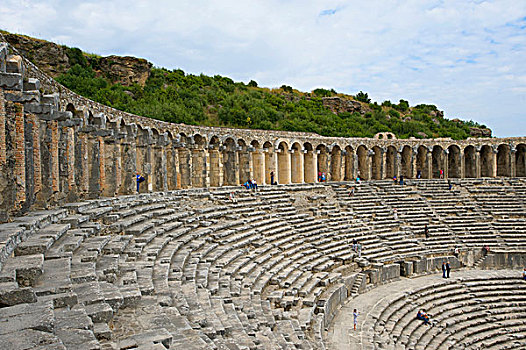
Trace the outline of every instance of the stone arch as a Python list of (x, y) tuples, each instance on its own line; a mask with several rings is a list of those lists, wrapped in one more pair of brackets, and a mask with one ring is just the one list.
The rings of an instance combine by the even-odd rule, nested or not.
[(402, 148), (401, 157), (401, 171), (400, 175), (404, 177), (405, 178), (412, 178), (413, 174), (412, 167), (412, 149), (410, 146), (406, 145)]
[(372, 150), (373, 152), (371, 159), (371, 179), (375, 179), (377, 180), (382, 179), (382, 174), (383, 170), (382, 168), (383, 154), (384, 150), (378, 146), (374, 146)]
[(364, 145), (360, 145), (357, 149), (357, 157), (358, 163), (357, 176), (361, 178), (359, 179), (369, 180), (369, 169), (368, 150)]
[(476, 178), (477, 176), (476, 154), (476, 150), (474, 146), (470, 145), (464, 148), (464, 177), (467, 178)]
[(290, 176), (290, 172), (291, 168), (289, 146), (285, 141), (281, 141), (278, 146), (278, 182), (281, 184), (289, 184), (291, 179)]
[(316, 155), (313, 148), (312, 143), (307, 142), (302, 145), (305, 151), (304, 164), (304, 181), (310, 183), (315, 183), (317, 178), (317, 171), (318, 173), (317, 166)]
[(291, 149), (291, 183), (302, 183), (304, 180), (304, 176), (303, 155), (302, 146), (297, 142), (293, 142)]
[(329, 159), (327, 147), (323, 144), (319, 144), (316, 148), (317, 158), (317, 165), (318, 173), (324, 173), (326, 174), (326, 178), (328, 181), (329, 165)]
[(526, 145), (524, 144), (518, 144), (516, 147), (515, 158), (516, 172), (515, 176), (520, 177), (526, 177)]
[(237, 163), (237, 148), (236, 143), (233, 138), (229, 137), (223, 141), (222, 154), (223, 152), (223, 185), (230, 186), (238, 185), (239, 179), (238, 180)]
[(421, 177), (425, 179), (429, 178), (428, 157), (428, 148), (422, 145), (420, 146), (419, 146), (417, 150), (416, 161), (416, 166), (417, 174), (419, 170), (421, 174)]
[(331, 151), (331, 159), (330, 164), (331, 172), (330, 170), (331, 176), (331, 181), (342, 181), (342, 176), (341, 172), (342, 164), (342, 153), (341, 149), (338, 145), (334, 145)]
[(493, 161), (494, 153), (492, 147), (488, 145), (483, 145), (480, 150), (480, 171), (481, 177), (493, 177)]
[(510, 157), (511, 153), (511, 147), (506, 144), (500, 144), (497, 149), (497, 176), (510, 177), (511, 175), (511, 161)]
[(435, 145), (432, 150), (432, 178), (440, 178), (440, 170), (444, 171), (445, 170), (444, 161), (445, 157), (444, 156), (444, 151), (442, 147), (438, 145)]
[(344, 160), (345, 160), (344, 180), (347, 181), (353, 180), (354, 176), (354, 151), (352, 147), (350, 146), (346, 146), (345, 149), (345, 156)]
[(398, 171), (397, 166), (397, 151), (395, 147), (393, 146), (389, 146), (388, 148), (387, 146), (386, 157), (386, 161), (385, 178), (392, 178), (396, 175)]
[(447, 150), (448, 150), (448, 162), (447, 166), (448, 172), (448, 177), (451, 178), (460, 178), (461, 176), (461, 157), (460, 150), (459, 146), (455, 145), (450, 145)]

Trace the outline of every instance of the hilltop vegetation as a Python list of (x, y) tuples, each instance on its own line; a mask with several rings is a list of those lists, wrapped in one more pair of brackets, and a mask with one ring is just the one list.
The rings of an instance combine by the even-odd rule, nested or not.
[[(316, 89), (309, 93), (301, 92), (285, 85), (275, 89), (260, 88), (254, 80), (248, 83), (236, 82), (227, 77), (217, 75), (213, 76), (187, 74), (179, 69), (151, 68), (147, 66), (148, 74), (136, 82), (131, 79), (116, 79), (107, 72), (113, 65), (122, 64), (122, 59), (112, 61), (110, 57), (104, 58), (94, 55), (89, 55), (76, 48), (62, 47), (70, 67), (59, 74), (55, 74), (56, 80), (70, 89), (88, 98), (123, 111), (171, 122), (198, 125), (313, 132), (326, 136), (349, 137), (372, 137), (378, 132), (392, 132), (399, 138), (450, 137), (454, 139), (464, 139), (474, 134), (473, 130), (486, 128), (476, 123), (446, 119), (436, 106), (424, 104), (410, 107), (408, 101), (400, 100), (397, 104), (386, 101), (380, 104), (370, 101), (368, 94), (361, 91), (354, 96), (340, 94), (333, 90)], [(335, 108), (333, 102), (353, 107), (349, 108)]]

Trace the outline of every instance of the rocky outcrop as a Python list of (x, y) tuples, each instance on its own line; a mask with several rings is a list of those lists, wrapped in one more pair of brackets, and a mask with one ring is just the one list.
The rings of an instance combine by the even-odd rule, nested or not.
[[(65, 46), (60, 45), (50, 42), (21, 35), (2, 32), (7, 42), (15, 47), (20, 53), (38, 66), (44, 72), (55, 78), (65, 73), (70, 69), (72, 65), (67, 53), (69, 49)], [(150, 74), (152, 63), (142, 58), (114, 56), (102, 57), (85, 55), (86, 59), (94, 69), (97, 75), (106, 78), (112, 83), (119, 83), (125, 86), (129, 86), (135, 83), (144, 86)]]
[(492, 132), (491, 129), (485, 128), (474, 127), (470, 127), (470, 136), (473, 137), (490, 137), (492, 136)]
[(366, 112), (359, 102), (338, 97), (324, 97), (322, 99), (323, 105), (331, 110), (335, 114), (346, 112), (351, 113), (357, 112), (363, 114)]
[[(138, 84), (144, 86), (150, 74), (150, 72), (153, 64), (144, 59), (127, 56), (124, 56), (112, 56), (97, 58), (96, 70), (97, 74), (106, 77), (113, 83), (119, 83), (125, 86), (129, 86), (134, 84)], [(93, 59), (88, 59), (89, 61)]]

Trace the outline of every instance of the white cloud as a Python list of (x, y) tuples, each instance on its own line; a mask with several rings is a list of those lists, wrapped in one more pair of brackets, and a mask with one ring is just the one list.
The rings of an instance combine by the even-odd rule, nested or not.
[(340, 92), (354, 93), (360, 90), (366, 91), (377, 101), (407, 99), (412, 103), (433, 103), (445, 110), (447, 116), (475, 120), (489, 125), (498, 136), (525, 135), (523, 118), (526, 66), (522, 63), (526, 53), (526, 2), (511, 0), (492, 1), (414, 0), (401, 2), (375, 0), (357, 3), (334, 1), (267, 0), (263, 2), (194, 0), (190, 1), (108, 1), (92, 0), (79, 3), (61, 0), (20, 1), (5, 0), (0, 3), (0, 26), (4, 29), (40, 37), (101, 54), (120, 54), (144, 57), (158, 65), (170, 68), (181, 68), (187, 72), (226, 75), (236, 80), (248, 81), (255, 78), (261, 86), (279, 86), (284, 83), (306, 91), (319, 87), (334, 88)]

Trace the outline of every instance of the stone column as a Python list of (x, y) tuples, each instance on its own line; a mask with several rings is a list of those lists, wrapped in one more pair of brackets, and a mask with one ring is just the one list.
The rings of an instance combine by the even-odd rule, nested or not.
[(315, 158), (315, 152), (305, 150), (304, 153), (304, 181), (310, 183), (316, 183), (317, 181), (317, 174), (316, 167), (317, 161)]
[(284, 150), (276, 150), (279, 152), (278, 159), (278, 166), (279, 170), (278, 175), (278, 183), (283, 184), (291, 184), (291, 154), (290, 150), (286, 149)]
[(477, 146), (475, 155), (476, 155), (475, 159), (476, 177), (479, 178), (481, 177), (481, 166), (480, 155), (481, 147), (478, 147)]
[(15, 103), (15, 140), (14, 144), (15, 148), (14, 156), (15, 160), (15, 171), (14, 171), (16, 187), (16, 200), (15, 205), (18, 210), (21, 207), (26, 198), (26, 177), (25, 146), (25, 126), (23, 105)]
[(411, 158), (411, 178), (416, 179), (417, 175), (417, 162), (418, 150), (416, 147), (412, 147)]
[(517, 151), (515, 147), (511, 147), (510, 145), (510, 176), (512, 177), (516, 177), (516, 153)]
[(204, 159), (204, 187), (209, 188), (211, 179), (210, 176), (211, 171), (210, 160), (210, 155), (208, 149), (205, 148), (203, 151)]
[(464, 149), (461, 148), (460, 151), (460, 168), (461, 166), (460, 173), (460, 178), (465, 178), (465, 166)]
[(444, 177), (445, 179), (449, 178), (449, 163), (448, 159), (449, 151), (448, 149), (445, 149), (444, 152), (443, 166), (444, 172)]
[(119, 193), (127, 195), (136, 193), (136, 184), (137, 162), (137, 152), (136, 145), (137, 127), (134, 123), (130, 125), (125, 126), (123, 137), (120, 142), (121, 152), (121, 181)]
[(430, 149), (428, 147), (426, 154), (426, 161), (427, 173), (427, 177), (428, 179), (432, 179), (433, 178), (432, 159), (432, 151), (428, 150)]
[(372, 178), (372, 160), (374, 156), (374, 152), (371, 148), (368, 152), (366, 159), (367, 165), (366, 164), (367, 170), (367, 180), (371, 180)]
[(398, 151), (397, 150), (396, 155), (395, 173), (395, 174), (397, 178), (401, 178), (400, 177), (402, 173), (401, 168), (402, 167), (401, 165), (402, 153)]
[(254, 150), (252, 154), (253, 170), (254, 177), (257, 183), (262, 185), (266, 184), (265, 173), (265, 160), (264, 153), (260, 150)]
[(269, 149), (271, 152), (269, 159), (270, 159), (270, 171), (273, 171), (274, 173), (274, 181), (278, 182), (279, 177), (278, 160), (278, 155), (277, 151), (279, 150), (273, 150), (273, 151)]
[(387, 178), (387, 154), (386, 149), (382, 148), (381, 147), (382, 156), (380, 174), (380, 179), (384, 179)]
[(210, 167), (209, 174), (210, 181), (209, 182), (211, 187), (217, 187), (222, 186), (223, 181), (222, 166), (222, 153), (215, 149), (213, 145), (210, 145), (208, 150)]
[(101, 161), (101, 147), (102, 143), (99, 137), (88, 135), (88, 171), (89, 175), (88, 190), (88, 198), (93, 199), (98, 198), (100, 194), (101, 190), (101, 164), (104, 164)]
[(492, 165), (492, 176), (493, 178), (497, 177), (497, 153), (498, 153), (497, 149), (492, 147), (492, 155), (491, 159)]
[(352, 176), (354, 181), (357, 177), (357, 176), (359, 169), (359, 162), (358, 158), (359, 158), (357, 151), (357, 149), (355, 153), (354, 152), (353, 165), (353, 169)]

